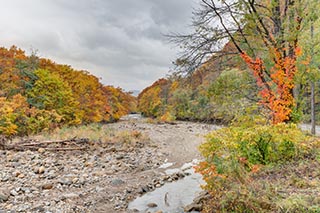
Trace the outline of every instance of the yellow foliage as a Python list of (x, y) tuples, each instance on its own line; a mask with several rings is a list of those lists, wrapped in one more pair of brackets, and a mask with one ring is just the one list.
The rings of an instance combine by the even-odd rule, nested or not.
[(176, 118), (175, 117), (171, 112), (167, 111), (164, 113), (165, 114), (161, 116), (160, 119), (162, 122), (171, 122), (175, 120)]

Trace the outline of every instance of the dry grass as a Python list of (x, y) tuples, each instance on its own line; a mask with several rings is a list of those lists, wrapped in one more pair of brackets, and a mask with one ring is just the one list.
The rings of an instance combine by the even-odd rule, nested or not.
[(149, 141), (148, 136), (136, 130), (121, 130), (112, 128), (109, 124), (92, 124), (88, 125), (84, 125), (75, 127), (65, 127), (60, 129), (56, 129), (53, 133), (43, 133), (40, 135), (33, 136), (29, 138), (35, 139), (40, 141), (49, 140), (62, 140), (74, 138), (88, 138), (91, 143), (98, 144), (116, 143), (129, 144), (134, 144), (138, 142), (142, 142)]
[(248, 177), (244, 183), (230, 183), (225, 189), (225, 191), (214, 194), (212, 199), (208, 201), (204, 212), (300, 212), (320, 212), (320, 169), (319, 153), (296, 161), (288, 162), (283, 164), (271, 165)]

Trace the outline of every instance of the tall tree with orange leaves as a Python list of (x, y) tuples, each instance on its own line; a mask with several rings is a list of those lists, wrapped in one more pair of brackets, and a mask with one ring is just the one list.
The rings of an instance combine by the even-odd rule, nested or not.
[[(295, 108), (294, 94), (293, 93), (295, 84), (294, 79), (298, 71), (296, 62), (302, 53), (299, 41), (303, 28), (308, 19), (308, 13), (304, 10), (311, 1), (301, 0), (237, 0), (239, 1), (227, 0), (214, 1), (208, 0), (201, 0), (200, 6), (194, 13), (193, 25), (195, 29), (194, 33), (187, 35), (173, 35), (172, 40), (182, 45), (184, 50), (179, 61), (182, 61), (182, 67), (188, 67), (185, 70), (190, 72), (190, 68), (194, 70), (194, 65), (200, 65), (214, 55), (216, 57), (228, 55), (232, 54), (240, 56), (243, 60), (253, 72), (260, 90), (259, 92), (261, 99), (260, 103), (270, 112), (269, 117), (272, 123), (288, 122), (293, 120), (293, 115)], [(223, 47), (228, 42), (233, 48), (224, 49)]]

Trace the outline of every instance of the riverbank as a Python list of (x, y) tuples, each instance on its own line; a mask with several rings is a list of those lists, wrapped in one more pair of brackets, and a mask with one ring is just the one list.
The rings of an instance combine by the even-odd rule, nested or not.
[[(185, 174), (174, 174), (168, 175), (163, 172), (167, 169), (179, 168), (185, 163), (200, 157), (197, 147), (203, 140), (204, 135), (216, 128), (216, 126), (189, 122), (177, 122), (173, 124), (163, 124), (151, 123), (147, 120), (141, 119), (129, 119), (117, 123), (98, 126), (80, 127), (80, 130), (61, 130), (51, 135), (37, 136), (38, 141), (46, 138), (67, 139), (62, 137), (92, 137), (85, 150), (65, 151), (51, 151), (40, 149), (36, 151), (10, 151), (6, 150), (0, 151), (0, 179), (1, 183), (0, 196), (0, 211), (31, 212), (126, 212), (126, 207), (131, 200), (166, 183), (182, 178)], [(165, 163), (171, 163), (168, 168), (158, 168)]]

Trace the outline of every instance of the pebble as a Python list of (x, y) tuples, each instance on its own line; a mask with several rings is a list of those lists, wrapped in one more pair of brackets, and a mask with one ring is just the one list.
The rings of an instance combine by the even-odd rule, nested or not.
[(42, 154), (43, 152), (44, 154), (45, 150), (44, 148), (40, 148), (39, 147), (38, 152)]
[(111, 179), (111, 183), (114, 187), (115, 186), (121, 185), (125, 183), (122, 179), (113, 179), (112, 181)]
[(41, 205), (36, 207), (35, 207), (32, 209), (30, 210), (33, 212), (45, 212), (45, 208)]
[(19, 175), (18, 178), (24, 178), (25, 177), (25, 173), (24, 175), (23, 173)]
[(17, 211), (20, 212), (24, 212), (31, 207), (28, 205), (20, 205), (22, 206), (18, 206)]
[(154, 208), (158, 206), (156, 203), (149, 203), (146, 205), (150, 208)]
[(191, 203), (193, 204), (187, 205), (188, 206), (184, 207), (184, 211), (187, 212), (198, 211), (202, 211), (202, 204), (197, 204)]
[(35, 173), (39, 174), (43, 174), (45, 171), (45, 167), (44, 166), (40, 166), (37, 170), (37, 172)]
[(53, 184), (49, 183), (42, 185), (41, 189), (42, 188), (44, 190), (49, 190), (53, 188)]
[(64, 194), (62, 197), (62, 200), (67, 199), (74, 199), (79, 197), (79, 195), (74, 193), (66, 193), (68, 194)]
[(64, 178), (62, 178), (58, 180), (58, 184), (59, 183), (63, 185), (67, 185), (68, 186), (72, 184), (72, 181), (68, 179)]
[(103, 191), (105, 189), (102, 187), (96, 186), (95, 189), (96, 192), (99, 193)]
[(73, 184), (77, 183), (79, 180), (79, 178), (73, 178), (72, 181)]
[(10, 191), (10, 195), (15, 196), (19, 195), (19, 193), (14, 189), (13, 189)]
[(141, 190), (143, 193), (147, 192), (151, 191), (150, 190), (148, 186), (143, 186), (142, 188), (141, 186)]
[(0, 203), (5, 202), (9, 199), (10, 193), (11, 192), (6, 191), (8, 190), (3, 189), (1, 190), (0, 191)]

